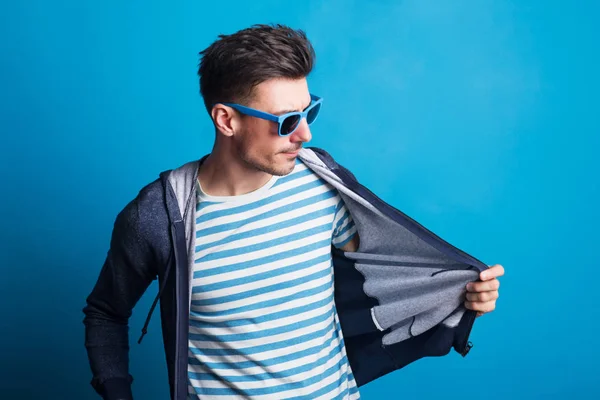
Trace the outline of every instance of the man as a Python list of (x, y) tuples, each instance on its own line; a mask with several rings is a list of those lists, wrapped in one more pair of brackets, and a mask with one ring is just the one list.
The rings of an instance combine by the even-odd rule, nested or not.
[(143, 330), (144, 335), (153, 309), (159, 300), (172, 399), (339, 399), (359, 399), (359, 386), (425, 356), (446, 354), (452, 346), (465, 356), (471, 345), (467, 341), (475, 316), (494, 310), (502, 266), (489, 267), (439, 238), (368, 191), (324, 150), (302, 147), (311, 140), (310, 126), (318, 116), (323, 100), (309, 92), (306, 79), (314, 65), (314, 50), (303, 32), (283, 26), (258, 25), (220, 38), (203, 51), (199, 70), (201, 94), (215, 127), (216, 139), (210, 155), (162, 173), (118, 214), (105, 264), (84, 309), (87, 347), (93, 375), (92, 385), (104, 399), (130, 399), (132, 378), (128, 371), (128, 321), (132, 309), (153, 279), (159, 279), (159, 291)]

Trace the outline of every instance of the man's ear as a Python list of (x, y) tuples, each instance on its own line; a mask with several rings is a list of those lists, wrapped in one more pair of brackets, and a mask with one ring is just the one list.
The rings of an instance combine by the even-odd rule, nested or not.
[(233, 136), (234, 133), (239, 124), (239, 118), (234, 109), (228, 106), (221, 104), (215, 104), (211, 110), (211, 117), (215, 125), (216, 129), (226, 136)]

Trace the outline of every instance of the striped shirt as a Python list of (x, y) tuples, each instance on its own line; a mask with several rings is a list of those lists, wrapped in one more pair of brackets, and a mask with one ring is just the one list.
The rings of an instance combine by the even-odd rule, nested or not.
[(188, 399), (337, 399), (354, 400), (360, 397), (347, 357), (334, 299), (333, 270), (330, 246), (343, 247), (356, 232), (356, 227), (338, 191), (296, 159), (295, 169), (286, 176), (275, 176), (261, 188), (241, 196), (210, 196), (205, 193), (197, 180), (196, 237), (195, 258), (191, 291), (188, 363)]

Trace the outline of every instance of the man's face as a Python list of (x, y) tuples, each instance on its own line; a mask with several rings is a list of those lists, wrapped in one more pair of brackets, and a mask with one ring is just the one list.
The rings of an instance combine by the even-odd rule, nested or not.
[[(298, 151), (304, 143), (310, 141), (312, 137), (306, 119), (302, 119), (297, 129), (290, 135), (284, 137), (278, 136), (278, 126), (276, 122), (261, 119), (249, 116), (241, 116), (241, 129), (233, 137), (235, 147), (241, 159), (256, 169), (266, 172), (272, 175), (287, 175), (294, 169), (296, 155), (285, 153)], [(255, 109), (277, 115), (292, 111), (301, 111), (310, 105), (310, 95), (307, 84), (306, 78), (295, 80), (275, 79), (263, 82), (254, 88), (254, 95), (248, 106)]]

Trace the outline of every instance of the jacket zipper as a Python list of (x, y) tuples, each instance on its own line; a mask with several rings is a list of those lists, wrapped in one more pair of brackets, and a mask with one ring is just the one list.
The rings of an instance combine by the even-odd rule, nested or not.
[[(176, 301), (176, 325), (174, 381), (174, 400), (180, 400), (185, 399), (187, 391), (187, 381), (184, 372), (188, 370), (183, 366), (182, 355), (182, 347), (187, 345), (187, 338), (181, 338), (182, 333), (185, 329), (185, 322), (187, 318), (184, 318), (184, 311), (188, 311), (185, 302), (188, 290), (187, 285), (187, 274), (183, 273), (181, 264), (181, 254), (185, 254), (185, 235), (182, 230), (184, 221), (180, 220), (174, 223), (172, 227), (173, 242), (175, 257)], [(187, 264), (183, 270), (187, 272)]]
[(469, 339), (474, 323), (476, 317), (475, 312), (469, 312), (473, 315), (469, 317), (468, 325), (468, 329), (465, 335), (465, 343), (459, 353), (464, 357), (467, 355), (473, 346), (472, 342)]

